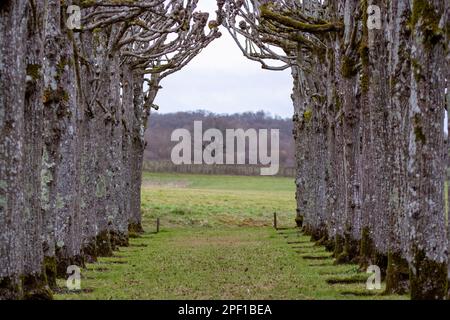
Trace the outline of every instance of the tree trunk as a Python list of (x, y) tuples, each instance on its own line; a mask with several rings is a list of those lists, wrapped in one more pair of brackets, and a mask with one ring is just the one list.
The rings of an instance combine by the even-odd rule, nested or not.
[(132, 175), (131, 178), (131, 209), (129, 225), (129, 232), (139, 233), (143, 233), (141, 210), (141, 195), (142, 173), (143, 154), (145, 149), (145, 145), (144, 134), (146, 123), (144, 122), (147, 117), (144, 117), (143, 79), (143, 75), (139, 72), (135, 70), (133, 73), (133, 108), (134, 106), (131, 133), (131, 146), (130, 159)]
[(343, 128), (344, 184), (345, 197), (343, 198), (345, 202), (344, 207), (344, 244), (343, 251), (336, 257), (338, 263), (350, 261), (357, 256), (358, 240), (360, 240), (361, 192), (359, 171), (360, 139), (360, 88), (358, 82), (358, 73), (356, 67), (356, 63), (359, 59), (356, 44), (358, 36), (357, 26), (359, 22), (353, 17), (357, 17), (358, 8), (357, 1), (345, 1), (344, 13), (345, 29), (341, 45), (341, 51), (339, 55), (341, 63), (341, 78), (339, 82), (342, 96)]
[[(407, 245), (404, 210), (405, 210), (407, 190), (406, 167), (408, 157), (407, 150), (408, 131), (409, 85), (410, 72), (408, 19), (410, 18), (410, 11), (408, 1), (389, 2), (389, 7), (381, 9), (388, 12), (387, 19), (382, 24), (390, 23), (388, 38), (389, 44), (388, 51), (389, 63), (387, 71), (389, 82), (389, 100), (387, 105), (389, 113), (387, 124), (388, 131), (385, 139), (388, 153), (386, 178), (390, 183), (388, 194), (390, 195), (387, 216), (389, 235), (388, 262), (386, 280), (386, 293), (397, 293), (402, 294), (407, 292), (409, 273), (406, 259), (407, 253)], [(381, 79), (387, 79), (386, 74), (381, 74)], [(386, 91), (384, 90), (377, 95), (384, 95)], [(374, 40), (377, 44), (381, 42)]]
[(43, 77), (42, 73), (44, 53), (44, 23), (47, 10), (45, 2), (35, 1), (28, 3), (27, 15), (29, 15), (26, 63), (27, 78), (26, 85), (24, 119), (25, 126), (24, 149), (24, 189), (25, 203), (23, 223), (24, 235), (24, 276), (23, 280), (24, 294), (25, 299), (52, 299), (52, 294), (47, 284), (47, 278), (45, 273), (43, 251), (41, 244), (42, 239), (43, 225), (40, 196), (42, 155), (43, 142), (42, 138), (43, 126), (43, 105), (42, 101), (43, 89)]
[(107, 210), (112, 216), (111, 240), (113, 246), (128, 246), (128, 216), (124, 213), (125, 192), (123, 156), (123, 117), (122, 106), (120, 100), (120, 73), (118, 57), (114, 56), (111, 60), (110, 67), (110, 85), (108, 102), (109, 110), (111, 114), (111, 130), (108, 134), (109, 143), (108, 154), (107, 194), (109, 199), (107, 203)]
[(407, 220), (410, 233), (410, 250), (409, 255), (411, 295), (411, 299), (444, 299), (447, 294), (447, 240), (445, 226), (443, 191), (444, 187), (445, 167), (442, 154), (444, 143), (444, 132), (443, 128), (445, 87), (444, 70), (445, 62), (444, 43), (440, 23), (444, 8), (444, 0), (413, 0), (412, 13), (410, 21), (412, 36), (411, 69), (411, 88), (409, 117), (410, 125), (409, 136), (408, 191)]
[(79, 156), (80, 152), (79, 137), (79, 113), (76, 89), (75, 64), (71, 31), (66, 28), (65, 23), (66, 19), (65, 8), (58, 0), (48, 0), (49, 12), (47, 16), (45, 48), (46, 59), (44, 66), (44, 74), (45, 88), (43, 97), (44, 105), (44, 142), (42, 180), (42, 204), (44, 212), (46, 229), (46, 237), (44, 247), (46, 257), (47, 273), (51, 285), (55, 285), (55, 276), (66, 277), (67, 266), (74, 264), (83, 267), (83, 260), (81, 256), (81, 240), (77, 233), (81, 222), (79, 190)]
[(23, 242), (23, 228), (24, 196), (23, 188), (24, 152), (23, 148), (24, 140), (24, 99), (25, 95), (26, 67), (25, 62), (27, 21), (26, 10), (27, 0), (10, 0), (0, 6), (0, 65), (3, 66), (0, 75), (0, 214), (0, 299), (16, 299), (22, 297), (22, 288), (21, 277), (24, 271), (23, 266), (24, 247)]

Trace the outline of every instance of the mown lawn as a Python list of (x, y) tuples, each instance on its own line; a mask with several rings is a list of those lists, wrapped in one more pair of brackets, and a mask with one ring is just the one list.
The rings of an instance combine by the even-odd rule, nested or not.
[[(82, 291), (56, 295), (57, 299), (402, 299), (406, 297), (380, 295), (382, 290), (374, 292), (365, 289), (367, 274), (359, 272), (356, 265), (334, 266), (330, 254), (321, 247), (315, 247), (306, 236), (301, 235), (294, 227), (295, 205), (293, 180), (286, 178), (152, 174), (146, 173), (144, 177), (143, 204), (144, 226), (147, 232), (139, 238), (131, 239), (131, 247), (121, 248), (113, 258), (101, 258), (98, 263), (88, 265), (82, 272)], [(277, 212), (280, 225), (289, 229), (275, 231), (272, 226), (273, 212)], [(154, 235), (155, 220), (158, 216), (161, 220), (161, 232)]]

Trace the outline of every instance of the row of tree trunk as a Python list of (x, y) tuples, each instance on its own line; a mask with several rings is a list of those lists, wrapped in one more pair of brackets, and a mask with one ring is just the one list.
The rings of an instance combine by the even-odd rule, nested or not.
[(411, 293), (412, 299), (444, 299), (448, 294), (448, 277), (449, 231), (445, 189), (448, 154), (446, 112), (446, 93), (449, 76), (449, 2), (445, 0), (270, 0), (226, 0), (226, 27), (237, 42), (246, 41), (240, 47), (246, 57), (262, 64), (263, 68), (277, 70), (291, 67), (293, 80), (294, 129), (297, 169), (297, 222), (314, 240), (332, 250), (337, 263), (357, 262), (364, 268), (370, 265), (378, 265), (386, 278), (386, 293)]
[[(139, 6), (126, 7), (128, 0), (120, 7), (119, 1), (100, 7), (88, 1), (83, 16), (97, 18), (85, 21), (86, 27), (83, 31), (68, 27), (71, 4), (83, 5), (83, 1), (37, 0), (5, 0), (0, 5), (0, 271), (0, 299), (51, 298), (57, 277), (67, 278), (67, 267), (71, 265), (84, 266), (85, 262), (95, 261), (98, 256), (111, 256), (116, 246), (127, 246), (130, 233), (142, 233), (140, 201), (142, 160), (145, 146), (144, 133), (149, 113), (159, 88), (161, 62), (158, 58), (164, 55), (168, 60), (164, 70), (176, 71), (192, 59), (202, 48), (219, 35), (215, 25), (210, 36), (204, 36), (203, 29), (208, 22), (204, 14), (199, 17), (194, 11), (197, 1), (188, 1), (184, 9), (184, 1), (172, 0), (170, 7), (159, 1), (147, 1)], [(184, 46), (177, 47), (178, 41), (164, 42), (171, 31)], [(183, 16), (170, 19), (176, 13)], [(149, 12), (157, 12), (153, 17)]]
[[(112, 54), (107, 61), (101, 56), (108, 39), (105, 31), (80, 35), (66, 28), (67, 13), (59, 0), (39, 1), (20, 0), (3, 2), (0, 8), (1, 69), (0, 86), (1, 124), (0, 204), (0, 298), (51, 298), (51, 288), (56, 286), (56, 276), (65, 277), (68, 265), (84, 266), (85, 261), (93, 261), (98, 256), (110, 256), (116, 246), (127, 245), (129, 232), (142, 232), (140, 209), (140, 159), (143, 148), (143, 124), (140, 118), (143, 111), (143, 74), (115, 61), (117, 55)], [(98, 58), (100, 73), (83, 59), (87, 56)]]
[(305, 61), (301, 52), (303, 45), (298, 43), (298, 67), (293, 67), (296, 153), (297, 157), (297, 221), (312, 238), (332, 250), (337, 263), (356, 262), (365, 268), (370, 265), (378, 265), (386, 276), (386, 293), (403, 293), (410, 291), (412, 299), (443, 299), (447, 296), (448, 270), (448, 238), (444, 191), (448, 150), (445, 118), (446, 106), (446, 80), (448, 76), (448, 33), (448, 2), (443, 0), (428, 0), (370, 1), (381, 9), (381, 28), (369, 28), (369, 22), (375, 12), (368, 7), (369, 1), (328, 1), (329, 20), (345, 22), (342, 30), (322, 36), (327, 47)]

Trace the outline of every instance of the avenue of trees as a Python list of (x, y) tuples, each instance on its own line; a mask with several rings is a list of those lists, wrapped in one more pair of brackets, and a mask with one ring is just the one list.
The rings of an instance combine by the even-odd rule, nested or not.
[(448, 237), (444, 190), (447, 152), (445, 113), (446, 81), (449, 77), (448, 33), (449, 29), (449, 2), (445, 0), (302, 0), (227, 0), (225, 6), (225, 25), (247, 58), (261, 63), (263, 68), (277, 70), (291, 67), (294, 86), (292, 97), (294, 105), (294, 131), (297, 167), (297, 223), (315, 240), (333, 250), (337, 263), (357, 262), (363, 267), (378, 264), (386, 278), (386, 291), (390, 293), (410, 291), (412, 299), (444, 299), (448, 294)]
[[(316, 241), (333, 251), (337, 263), (358, 262), (363, 268), (376, 264), (382, 269), (388, 293), (410, 292), (413, 299), (445, 299), (448, 295), (448, 248), (450, 232), (444, 192), (448, 152), (445, 117), (447, 80), (449, 76), (448, 32), (449, 2), (444, 0), (216, 0), (218, 7), (216, 20), (196, 10), (197, 0), (3, 0), (0, 7), (0, 299), (51, 298), (57, 277), (66, 277), (67, 266), (95, 260), (99, 256), (110, 256), (116, 246), (127, 245), (129, 234), (142, 232), (140, 204), (141, 171), (145, 147), (144, 134), (151, 109), (162, 79), (182, 68), (220, 34), (218, 27), (223, 24), (245, 56), (270, 70), (292, 69), (296, 168), (297, 224)], [(77, 27), (73, 9), (71, 5), (81, 6), (81, 23)]]
[(141, 170), (144, 147), (144, 133), (148, 116), (162, 79), (182, 68), (212, 41), (220, 36), (218, 20), (209, 20), (209, 15), (196, 9), (198, 0), (95, 1), (91, 0), (8, 0), (0, 2), (0, 299), (51, 299), (57, 276), (66, 278), (68, 265), (83, 266), (86, 261), (94, 261), (99, 256), (110, 256), (115, 247), (127, 244), (129, 234), (142, 232), (140, 204)]

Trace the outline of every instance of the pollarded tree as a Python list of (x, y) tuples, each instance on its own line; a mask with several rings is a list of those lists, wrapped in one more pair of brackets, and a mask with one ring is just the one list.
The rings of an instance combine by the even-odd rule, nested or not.
[[(131, 140), (129, 158), (132, 169), (130, 185), (131, 196), (130, 205), (129, 230), (133, 232), (142, 232), (141, 218), (141, 203), (142, 165), (145, 148), (144, 134), (147, 127), (148, 119), (152, 107), (159, 108), (153, 104), (157, 94), (161, 87), (160, 84), (163, 79), (184, 67), (208, 45), (220, 36), (217, 20), (208, 21), (209, 13), (194, 12), (190, 29), (182, 30), (175, 40), (156, 43), (156, 46), (147, 48), (137, 53), (133, 50), (124, 49), (122, 54), (128, 69), (133, 75), (133, 84), (135, 88), (133, 103), (134, 109), (128, 126)], [(160, 58), (152, 59), (161, 51)], [(208, 24), (209, 31), (206, 35), (205, 28)], [(143, 91), (146, 86), (146, 92)]]
[[(156, 1), (130, 5), (126, 3), (121, 4), (88, 6), (83, 22), (83, 31), (79, 37), (90, 41), (80, 41), (81, 55), (86, 58), (90, 52), (95, 59), (86, 67), (82, 67), (92, 76), (84, 81), (96, 84), (90, 90), (87, 109), (98, 121), (93, 130), (106, 130), (106, 135), (100, 135), (99, 139), (107, 140), (90, 143), (94, 146), (93, 152), (97, 158), (96, 167), (92, 167), (98, 178), (90, 185), (95, 188), (95, 192), (85, 192), (86, 198), (92, 197), (95, 193), (96, 199), (88, 202), (95, 202), (98, 232), (96, 242), (101, 254), (110, 254), (111, 244), (126, 244), (128, 229), (133, 232), (141, 231), (140, 192), (143, 145), (143, 136), (150, 108), (153, 104), (161, 79), (181, 69), (206, 46), (220, 35), (216, 27), (212, 27), (208, 34), (203, 33), (208, 20), (208, 14), (196, 12), (197, 1), (189, 1), (185, 4), (177, 0), (163, 3)], [(133, 18), (124, 19), (124, 11)], [(145, 81), (149, 83), (148, 90), (144, 92)], [(152, 75), (151, 79), (145, 79), (147, 74)], [(112, 77), (116, 81), (107, 81)], [(106, 115), (106, 124), (102, 123)], [(99, 203), (105, 201), (104, 205)]]

